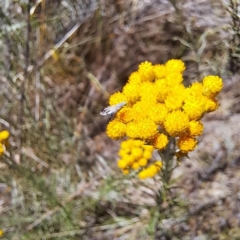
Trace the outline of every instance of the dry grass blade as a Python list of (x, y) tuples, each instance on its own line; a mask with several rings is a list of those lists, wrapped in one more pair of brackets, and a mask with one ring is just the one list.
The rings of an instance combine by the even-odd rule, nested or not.
[(57, 206), (52, 209), (44, 214), (39, 218), (35, 221), (26, 227), (26, 229), (22, 232), (25, 233), (31, 230), (40, 224), (45, 220), (52, 216), (54, 214), (58, 211), (64, 206), (68, 203), (72, 201), (76, 198), (80, 196), (83, 192), (85, 190), (92, 187), (90, 186), (93, 185), (94, 182), (100, 180), (100, 176), (96, 177), (89, 182), (84, 184), (83, 186), (74, 193), (67, 197), (67, 199), (61, 202), (61, 206)]

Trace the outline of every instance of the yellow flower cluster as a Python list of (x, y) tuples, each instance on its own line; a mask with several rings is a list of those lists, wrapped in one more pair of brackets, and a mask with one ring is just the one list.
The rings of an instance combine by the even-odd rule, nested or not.
[(118, 167), (122, 170), (124, 174), (128, 174), (131, 170), (135, 170), (140, 169), (140, 171), (138, 175), (140, 179), (144, 179), (150, 177), (152, 177), (157, 174), (160, 170), (162, 166), (162, 162), (161, 161), (157, 161), (154, 163), (150, 163), (152, 157), (152, 153), (154, 149), (155, 148), (151, 145), (145, 145), (145, 141), (129, 139), (121, 143), (121, 147), (119, 153), (120, 159), (118, 162)]
[(0, 134), (0, 156), (2, 156), (4, 154), (6, 145), (7, 145), (7, 141), (10, 135), (8, 131), (4, 130), (5, 131), (1, 131)]
[(197, 144), (196, 137), (202, 134), (203, 130), (203, 124), (199, 121), (205, 113), (215, 111), (218, 107), (218, 103), (215, 96), (223, 89), (223, 80), (217, 76), (207, 76), (200, 82), (196, 82), (187, 87), (183, 86), (183, 72), (185, 69), (185, 65), (181, 60), (171, 59), (165, 64), (160, 64), (154, 65), (149, 62), (144, 62), (140, 64), (138, 70), (132, 73), (122, 91), (115, 93), (110, 97), (109, 101), (110, 107), (122, 103), (126, 103), (115, 115), (113, 119), (109, 123), (107, 127), (107, 133), (109, 137), (116, 140), (125, 137), (132, 139), (140, 140), (156, 149), (161, 150), (167, 146), (170, 137), (176, 138), (178, 148), (175, 152), (179, 155), (187, 154), (190, 151), (194, 150)]

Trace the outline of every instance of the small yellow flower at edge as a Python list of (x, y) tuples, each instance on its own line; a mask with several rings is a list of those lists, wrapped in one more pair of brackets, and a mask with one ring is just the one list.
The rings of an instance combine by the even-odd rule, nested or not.
[(113, 139), (117, 140), (125, 136), (126, 134), (126, 125), (123, 123), (115, 119), (110, 122), (109, 123), (107, 127), (107, 131), (106, 131), (108, 136)]
[(4, 141), (8, 139), (10, 135), (10, 133), (6, 130), (4, 130), (0, 132), (0, 141)]

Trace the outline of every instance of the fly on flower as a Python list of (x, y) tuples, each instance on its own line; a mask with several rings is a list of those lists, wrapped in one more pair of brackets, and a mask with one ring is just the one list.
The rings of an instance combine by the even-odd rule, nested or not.
[(115, 105), (109, 106), (105, 108), (102, 109), (100, 113), (100, 115), (104, 116), (106, 115), (110, 115), (111, 117), (124, 106), (128, 103), (125, 102), (121, 102), (121, 103)]

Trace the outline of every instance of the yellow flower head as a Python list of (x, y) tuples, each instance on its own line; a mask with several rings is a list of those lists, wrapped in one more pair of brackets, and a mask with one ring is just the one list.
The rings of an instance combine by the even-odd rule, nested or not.
[(132, 119), (133, 121), (133, 116), (134, 118), (132, 108), (128, 107), (125, 107), (121, 109), (116, 113), (116, 119), (119, 119), (117, 120), (124, 122), (122, 123), (127, 123), (131, 121)]
[(167, 69), (168, 72), (177, 72), (182, 73), (185, 69), (186, 68), (184, 62), (182, 60), (176, 59), (172, 59), (168, 61), (167, 62), (165, 65)]
[(124, 149), (131, 149), (137, 147), (142, 147), (145, 143), (144, 141), (138, 140), (129, 139), (125, 141), (122, 141), (121, 144), (121, 148)]
[(154, 149), (155, 148), (151, 145), (144, 145), (142, 146), (145, 151), (147, 152), (151, 152), (152, 153)]
[(127, 126), (126, 130), (126, 134), (129, 138), (138, 139), (151, 139), (157, 132), (158, 127), (156, 123), (147, 118), (145, 118), (140, 121), (132, 122), (128, 123)]
[(137, 103), (132, 106), (132, 113), (131, 113), (133, 117), (133, 120), (138, 121), (140, 121), (148, 116), (148, 113), (150, 109), (149, 107), (149, 103), (145, 101), (138, 101)]
[(138, 147), (135, 147), (131, 149), (131, 153), (134, 158), (136, 159), (140, 159), (143, 155), (143, 149)]
[(165, 77), (167, 85), (171, 87), (172, 87), (178, 84), (182, 83), (183, 79), (183, 77), (181, 73), (177, 72), (171, 72), (169, 73), (168, 73), (166, 77)]
[(155, 75), (157, 79), (165, 78), (167, 74), (167, 69), (165, 65), (161, 64), (156, 64), (158, 65), (155, 65), (153, 70), (154, 70)]
[(223, 87), (223, 82), (221, 78), (217, 76), (205, 76), (203, 80), (203, 94), (208, 97), (211, 98), (215, 97), (222, 89)]
[(148, 161), (149, 158), (148, 158), (142, 157), (144, 158), (140, 158), (138, 162), (139, 166), (141, 167), (145, 167), (147, 165)]
[(181, 152), (188, 152), (194, 150), (197, 144), (197, 140), (191, 137), (185, 136), (183, 136), (178, 139), (177, 144)]
[(140, 179), (144, 179), (153, 177), (161, 170), (162, 166), (162, 162), (160, 161), (156, 161), (156, 162), (143, 170), (139, 172), (138, 176)]
[(0, 142), (5, 141), (9, 138), (10, 134), (7, 130), (4, 130), (0, 132)]
[(149, 151), (145, 150), (143, 154), (143, 158), (148, 159), (150, 159), (152, 156), (152, 151)]
[(118, 92), (114, 93), (114, 94), (110, 96), (109, 103), (110, 106), (118, 104), (122, 102), (127, 102), (127, 98), (126, 97), (123, 93), (119, 92)]
[(113, 139), (117, 140), (125, 136), (126, 134), (126, 125), (123, 123), (115, 119), (110, 122), (109, 123), (107, 127), (107, 130), (106, 131), (108, 136)]
[(161, 150), (165, 148), (167, 145), (169, 141), (167, 136), (165, 134), (161, 133), (162, 134), (156, 134), (153, 140), (152, 141), (153, 146), (157, 149)]
[(186, 95), (186, 90), (183, 84), (176, 84), (176, 85), (170, 88), (169, 87), (169, 92), (164, 102), (166, 106), (169, 111), (180, 109), (181, 109), (184, 100)]
[(139, 72), (134, 72), (129, 76), (128, 83), (136, 86), (137, 85), (141, 83), (142, 82), (141, 75), (140, 76)]
[(163, 103), (169, 93), (170, 89), (168, 85), (167, 84), (166, 79), (159, 79), (155, 81), (155, 88), (157, 91), (157, 100), (159, 103)]
[(122, 142), (121, 144), (121, 148), (119, 151), (119, 155), (121, 158), (118, 162), (118, 167), (123, 170), (130, 169), (130, 168), (135, 170), (141, 167), (145, 167), (148, 163), (148, 160), (152, 157), (152, 153), (154, 149), (153, 147), (149, 145), (145, 145), (144, 141), (129, 139), (127, 140)]
[(205, 109), (206, 112), (210, 112), (214, 111), (218, 108), (219, 104), (218, 104), (217, 100), (213, 99), (210, 99), (210, 98), (206, 100)]
[(123, 93), (126, 98), (126, 101), (131, 104), (133, 104), (137, 102), (140, 98), (139, 91), (139, 84), (133, 84), (128, 83), (124, 86), (123, 91)]
[(128, 162), (122, 159), (118, 160), (118, 167), (123, 170), (127, 168), (128, 166)]
[(190, 121), (189, 124), (189, 135), (194, 136), (198, 136), (202, 134), (203, 130), (203, 128), (204, 128), (202, 123), (198, 121)]
[(184, 111), (188, 116), (190, 120), (199, 120), (203, 115), (205, 113), (206, 97), (202, 96), (187, 96), (189, 97), (185, 100), (185, 104), (183, 105), (183, 109)]
[(186, 94), (189, 96), (193, 96), (197, 97), (198, 96), (202, 96), (203, 87), (202, 83), (196, 82), (195, 83), (191, 83), (193, 84), (188, 88), (186, 90)]
[(138, 71), (141, 77), (142, 81), (153, 81), (155, 78), (154, 68), (151, 62), (148, 62), (146, 61), (142, 63), (139, 66), (139, 67)]
[(166, 107), (169, 111), (181, 109), (182, 105), (183, 105), (184, 95), (183, 95), (179, 93), (179, 94), (175, 95), (177, 94), (171, 94), (166, 97), (165, 101), (165, 105)]
[(163, 124), (164, 121), (167, 115), (168, 111), (164, 104), (158, 103), (159, 104), (155, 104), (149, 108), (148, 115), (149, 118), (153, 121), (158, 124)]
[(138, 162), (134, 162), (131, 166), (132, 169), (137, 170), (139, 167), (140, 169), (140, 166)]
[(141, 84), (140, 89), (141, 100), (147, 103), (152, 104), (157, 102), (158, 89), (156, 89), (155, 84), (151, 82), (145, 82)]
[(189, 124), (189, 119), (187, 115), (187, 114), (182, 111), (178, 110), (177, 110), (170, 113), (168, 113), (164, 122), (164, 127), (167, 132), (169, 135), (175, 137), (184, 134), (188, 128)]

